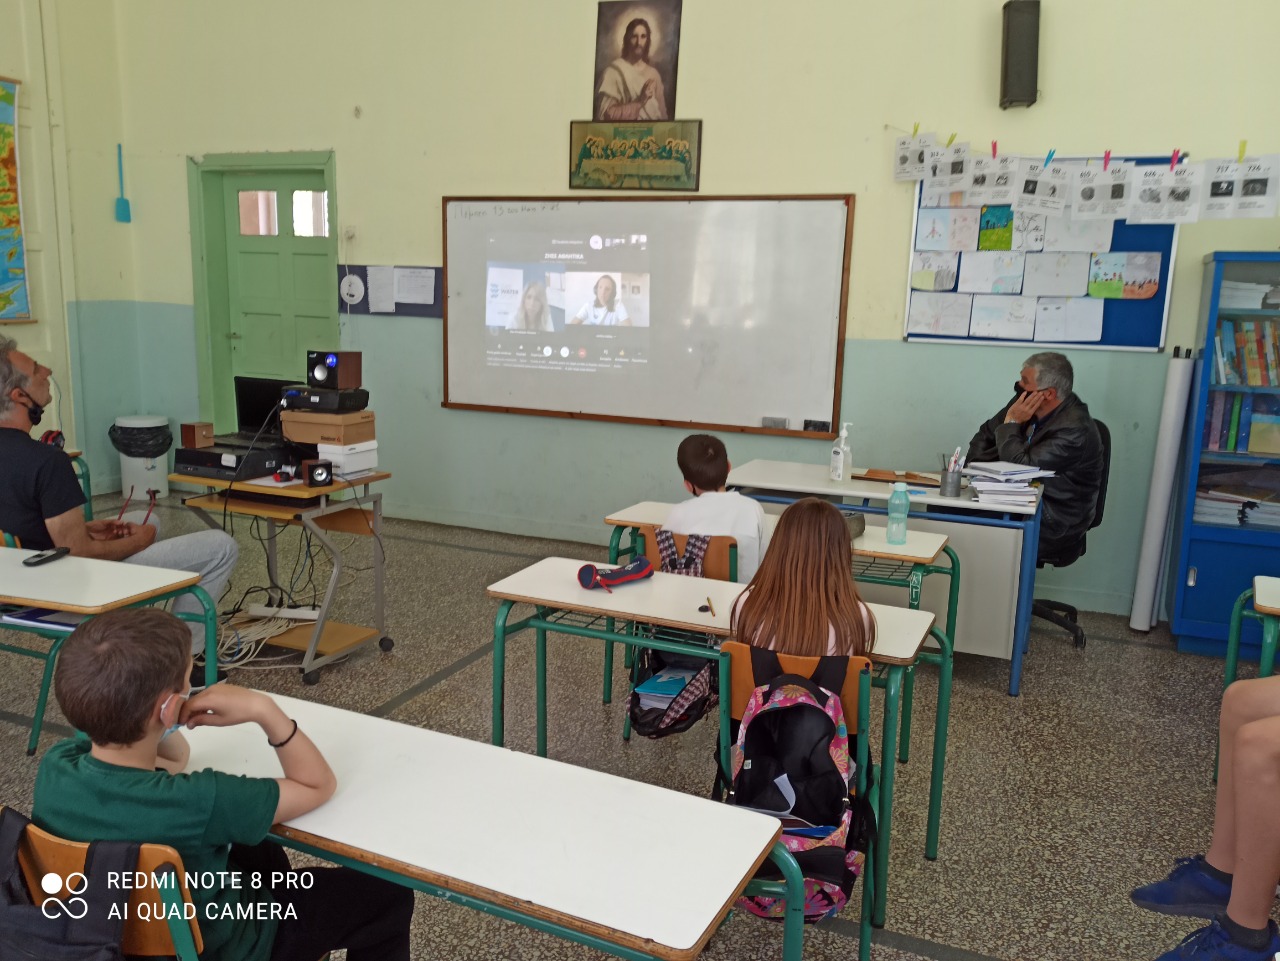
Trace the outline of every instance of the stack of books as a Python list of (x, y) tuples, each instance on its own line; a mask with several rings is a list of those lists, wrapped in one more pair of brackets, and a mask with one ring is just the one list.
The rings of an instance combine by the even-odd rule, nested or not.
[(1197, 490), (1193, 511), (1194, 523), (1233, 526), (1280, 528), (1280, 492), (1264, 487), (1236, 484), (1219, 484), (1214, 486), (1202, 486)]
[(1000, 507), (1009, 506), (1033, 506), (1036, 501), (1036, 491), (1029, 481), (1054, 476), (1054, 472), (1039, 469), (1033, 466), (1006, 462), (980, 462), (970, 464), (961, 471), (971, 478), (970, 485), (974, 490), (979, 503)]
[(1205, 419), (1205, 427), (1201, 445), (1203, 450), (1256, 454), (1280, 454), (1280, 396), (1266, 393), (1234, 392), (1211, 389)]
[(665, 711), (674, 699), (684, 688), (690, 679), (695, 676), (696, 671), (691, 669), (667, 668), (656, 673), (635, 688), (641, 710), (656, 708)]

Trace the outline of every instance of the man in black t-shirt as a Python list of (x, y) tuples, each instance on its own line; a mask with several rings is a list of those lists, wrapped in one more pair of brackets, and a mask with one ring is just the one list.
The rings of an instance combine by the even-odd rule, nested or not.
[[(85, 521), (82, 508), (86, 500), (70, 460), (62, 450), (35, 440), (29, 435), (52, 400), (50, 385), (51, 370), (17, 349), (15, 340), (0, 335), (0, 531), (17, 538), (23, 548), (41, 550), (65, 545), (73, 555), (200, 573), (200, 584), (217, 603), (238, 557), (237, 543), (224, 532), (211, 530), (158, 541), (158, 519), (145, 524), (126, 519)], [(174, 611), (202, 612), (198, 602), (186, 596), (174, 601)], [(193, 650), (203, 648), (203, 629), (193, 627)]]

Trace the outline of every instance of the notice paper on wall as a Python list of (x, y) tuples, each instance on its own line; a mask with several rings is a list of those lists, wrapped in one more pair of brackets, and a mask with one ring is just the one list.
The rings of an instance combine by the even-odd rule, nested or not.
[(337, 270), (338, 294), (338, 308), (340, 315), (368, 314), (431, 317), (443, 318), (443, 270), (433, 267), (395, 266), (370, 266), (339, 263)]
[(939, 336), (966, 337), (969, 333), (972, 296), (967, 294), (937, 293), (912, 291), (906, 332)]
[(1068, 207), (1067, 216), (1047, 216), (1043, 250), (1047, 251), (1106, 252), (1111, 250), (1113, 230), (1113, 222), (1108, 220), (1092, 219), (1074, 219), (1072, 209)]
[(1036, 314), (1034, 339), (1039, 342), (1080, 343), (1101, 341), (1105, 301), (1086, 297), (1053, 298), (1045, 297), (1038, 300)]
[(1280, 169), (1280, 155), (1269, 155), (1262, 157), (1246, 157), (1242, 163), (1232, 160), (1208, 161), (1205, 165), (1207, 183), (1202, 195), (1200, 219), (1257, 218), (1272, 218), (1277, 214), (1278, 176)]
[(1017, 294), (1022, 292), (1025, 254), (1021, 252), (1005, 251), (973, 251), (964, 253), (961, 257), (958, 292), (987, 294), (992, 293)]
[(969, 330), (970, 338), (1032, 340), (1034, 332), (1037, 298), (1024, 296), (974, 295)]
[(1029, 296), (1044, 296), (1059, 297), (1082, 296), (1087, 292), (1090, 264), (1090, 254), (1081, 252), (1046, 252), (1026, 254), (1025, 271), (1022, 293)]

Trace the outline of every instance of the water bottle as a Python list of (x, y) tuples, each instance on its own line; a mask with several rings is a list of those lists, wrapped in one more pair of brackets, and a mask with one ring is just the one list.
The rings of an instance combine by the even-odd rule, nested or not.
[(902, 545), (906, 543), (907, 537), (907, 517), (910, 506), (910, 502), (906, 483), (896, 482), (888, 502), (888, 523), (886, 535), (886, 542), (891, 545)]

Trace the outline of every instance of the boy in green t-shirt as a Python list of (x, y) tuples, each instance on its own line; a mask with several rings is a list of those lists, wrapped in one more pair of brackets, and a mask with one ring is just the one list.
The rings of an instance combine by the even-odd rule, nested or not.
[[(291, 883), (273, 890), (252, 888), (251, 873), (291, 870), (280, 846), (264, 841), (272, 824), (296, 818), (325, 802), (337, 788), (334, 774), (314, 744), (268, 695), (223, 683), (191, 695), (190, 631), (180, 619), (157, 609), (126, 609), (85, 621), (65, 641), (55, 671), (55, 696), (68, 721), (86, 735), (58, 743), (42, 759), (36, 781), (32, 820), (55, 835), (76, 841), (121, 840), (172, 845), (181, 855), (187, 875), (209, 884), (191, 888), (204, 941), (203, 961), (312, 961), (329, 951), (346, 947), (349, 961), (408, 961), (413, 895), (408, 889), (347, 868), (323, 868), (292, 872)], [(228, 726), (256, 722), (277, 754), (285, 777), (274, 779), (233, 776), (210, 770), (181, 774), (190, 751), (177, 726)]]

